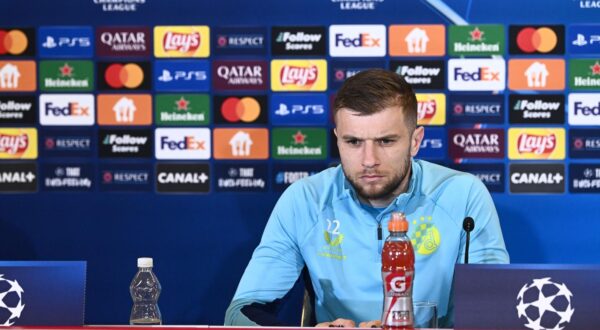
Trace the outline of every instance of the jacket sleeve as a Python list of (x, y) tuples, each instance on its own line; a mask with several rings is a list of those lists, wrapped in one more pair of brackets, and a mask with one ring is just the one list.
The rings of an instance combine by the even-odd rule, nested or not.
[(278, 303), (294, 285), (304, 266), (304, 261), (300, 252), (298, 241), (297, 224), (293, 220), (302, 215), (297, 210), (299, 202), (296, 198), (300, 197), (293, 192), (297, 190), (298, 185), (292, 185), (284, 193), (278, 201), (267, 223), (260, 243), (255, 250), (249, 263), (241, 279), (235, 294), (225, 316), (225, 325), (249, 326), (254, 325), (279, 325), (276, 317)]
[[(465, 217), (469, 216), (474, 219), (475, 225), (470, 237), (469, 259), (469, 263), (478, 264), (504, 264), (509, 263), (509, 256), (504, 243), (503, 237), (498, 215), (491, 196), (485, 186), (479, 179), (475, 178), (468, 194), (467, 205), (465, 213)], [(461, 238), (461, 249), (458, 262), (463, 264), (464, 260), (466, 237), (464, 231)]]

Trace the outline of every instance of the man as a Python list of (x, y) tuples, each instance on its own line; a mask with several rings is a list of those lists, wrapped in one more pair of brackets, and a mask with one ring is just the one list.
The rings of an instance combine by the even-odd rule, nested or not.
[(504, 243), (497, 214), (491, 197), (483, 184), (474, 176), (427, 162), (412, 159), (417, 153), (424, 135), (424, 127), (417, 127), (417, 104), (415, 94), (403, 78), (390, 71), (375, 69), (362, 72), (348, 79), (339, 91), (334, 106), (335, 131), (342, 164), (297, 182), (285, 191), (276, 205), (267, 224), (261, 241), (254, 253), (225, 316), (225, 323), (229, 325), (276, 325), (273, 308), (294, 284), (304, 266), (308, 267), (315, 294), (315, 312), (319, 326), (378, 326), (382, 311), (383, 293), (381, 274), (381, 253), (391, 212), (404, 212), (410, 224), (409, 233), (416, 255), (413, 301), (436, 301), (441, 326), (451, 326), (453, 321), (451, 288), (455, 264), (464, 261), (465, 235), (461, 224), (468, 215), (476, 221), (471, 237), (469, 256), (471, 263), (508, 263), (509, 259)]

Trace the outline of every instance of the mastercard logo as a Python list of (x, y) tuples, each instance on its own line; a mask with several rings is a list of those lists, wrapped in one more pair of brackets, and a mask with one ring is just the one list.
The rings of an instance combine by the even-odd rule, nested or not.
[(230, 97), (223, 101), (221, 108), (221, 113), (225, 120), (232, 122), (252, 122), (256, 120), (259, 116), (261, 112), (261, 107), (258, 101), (251, 97), (247, 97), (239, 98), (235, 97)]
[(26, 35), (23, 31), (19, 30), (10, 30), (8, 31), (0, 29), (0, 55), (10, 54), (11, 55), (18, 55), (23, 53), (27, 49), (28, 45), (28, 39)]
[(139, 87), (143, 83), (144, 79), (144, 72), (141, 67), (137, 64), (133, 63), (123, 64), (116, 63), (108, 66), (105, 72), (105, 80), (108, 85), (113, 88), (127, 88), (131, 89)]
[(558, 40), (556, 33), (552, 29), (545, 27), (538, 28), (528, 27), (530, 28), (525, 28), (520, 31), (517, 36), (517, 44), (520, 49), (525, 52), (530, 53), (536, 52), (546, 53), (552, 51), (556, 47)]

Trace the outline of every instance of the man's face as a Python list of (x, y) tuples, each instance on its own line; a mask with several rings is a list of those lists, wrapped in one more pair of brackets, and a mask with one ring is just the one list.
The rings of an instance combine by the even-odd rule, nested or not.
[(336, 134), (343, 170), (346, 176), (355, 189), (360, 199), (374, 206), (381, 207), (386, 206), (398, 195), (407, 189), (410, 176), (411, 157), (417, 154), (423, 135), (423, 128), (419, 127), (415, 129), (412, 135), (406, 125), (401, 107), (391, 107), (371, 115), (362, 116), (350, 109), (342, 108), (336, 114)]

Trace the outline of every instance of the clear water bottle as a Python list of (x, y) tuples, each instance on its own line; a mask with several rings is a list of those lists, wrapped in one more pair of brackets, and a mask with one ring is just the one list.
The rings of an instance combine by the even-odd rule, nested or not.
[(161, 325), (162, 321), (161, 314), (157, 303), (161, 290), (161, 285), (152, 270), (153, 262), (153, 258), (137, 258), (138, 271), (130, 285), (130, 293), (133, 300), (133, 305), (130, 317), (130, 325)]

